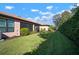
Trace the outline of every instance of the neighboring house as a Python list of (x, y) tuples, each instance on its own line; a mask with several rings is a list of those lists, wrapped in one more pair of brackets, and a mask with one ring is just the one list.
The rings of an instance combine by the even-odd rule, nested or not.
[(43, 31), (41, 30), (48, 31), (49, 29), (49, 25), (40, 25), (39, 27), (39, 31)]
[(48, 31), (48, 25), (42, 25), (38, 23), (27, 20), (22, 18), (15, 15), (9, 14), (2, 12), (0, 12), (0, 30), (4, 36), (9, 37), (20, 36), (20, 28), (29, 28), (30, 31), (37, 31), (37, 32), (42, 30), (40, 29), (46, 29), (44, 30)]

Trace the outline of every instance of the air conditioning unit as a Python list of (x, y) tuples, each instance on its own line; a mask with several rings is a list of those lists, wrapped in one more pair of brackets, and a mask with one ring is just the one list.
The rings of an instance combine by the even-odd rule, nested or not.
[(0, 30), (0, 41), (2, 38), (2, 32)]

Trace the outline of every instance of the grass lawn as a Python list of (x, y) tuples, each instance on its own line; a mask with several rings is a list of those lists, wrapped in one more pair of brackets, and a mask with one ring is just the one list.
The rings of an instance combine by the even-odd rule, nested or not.
[(49, 55), (47, 54), (52, 55), (50, 54), (55, 55), (66, 55), (64, 54), (68, 55), (69, 53), (69, 55), (74, 54), (79, 54), (79, 47), (76, 46), (74, 42), (69, 39), (59, 32), (55, 32), (53, 33), (49, 33), (47, 37), (45, 38), (46, 40), (39, 46), (37, 50), (34, 51), (30, 54), (36, 54), (41, 55), (39, 54), (45, 55)]
[(0, 43), (0, 54), (3, 54), (1, 55), (6, 54), (10, 55), (11, 53), (11, 55), (16, 54), (24, 54), (26, 52), (30, 52), (35, 49), (36, 49), (38, 45), (42, 43), (44, 41), (42, 37), (41, 39), (38, 35), (37, 37), (37, 34), (32, 34), (34, 35), (25, 36), (14, 38), (10, 40), (2, 41)]
[(78, 54), (79, 52), (79, 48), (70, 40), (59, 32), (53, 32), (55, 33), (51, 33), (45, 38), (38, 36), (38, 34), (34, 34), (27, 36), (25, 36), (14, 38), (13, 39), (0, 42), (0, 54)]

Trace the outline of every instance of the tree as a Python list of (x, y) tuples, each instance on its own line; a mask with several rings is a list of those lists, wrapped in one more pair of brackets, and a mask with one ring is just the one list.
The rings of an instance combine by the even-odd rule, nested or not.
[(61, 19), (59, 25), (60, 26), (65, 22), (71, 17), (71, 13), (67, 11), (64, 11), (61, 15)]
[(75, 43), (79, 44), (79, 7), (75, 9), (76, 11), (74, 15), (61, 26), (60, 27), (58, 30), (64, 34), (64, 35), (73, 40), (75, 41), (73, 42), (77, 42)]
[(53, 16), (53, 21), (55, 25), (57, 31), (57, 29), (58, 29), (61, 18), (61, 15), (59, 14), (57, 14)]
[(76, 7), (71, 9), (72, 14), (73, 16), (76, 12), (78, 8), (79, 10), (79, 6), (74, 6)]
[(64, 11), (64, 12), (60, 14), (55, 14), (57, 15), (53, 16), (53, 22), (55, 23), (56, 29), (56, 30), (65, 22), (71, 17), (71, 13), (67, 11)]

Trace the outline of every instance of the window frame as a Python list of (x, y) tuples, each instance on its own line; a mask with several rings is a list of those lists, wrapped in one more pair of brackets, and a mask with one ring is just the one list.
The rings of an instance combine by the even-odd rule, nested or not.
[[(7, 21), (7, 32), (14, 32), (14, 22), (13, 18), (8, 18)], [(11, 26), (13, 27), (9, 26), (10, 22), (8, 22), (12, 20), (13, 22), (13, 26)], [(13, 30), (11, 31), (8, 29), (13, 28)]]
[[(5, 27), (2, 27), (2, 28), (5, 28), (5, 31), (1, 31), (2, 32), (5, 33), (5, 32), (14, 32), (14, 19), (13, 18), (9, 18), (7, 19), (7, 18), (0, 18), (0, 19), (5, 20)], [(13, 19), (13, 27), (9, 27), (9, 24), (8, 24), (9, 22), (8, 22), (10, 19)], [(9, 28), (13, 28), (13, 30), (12, 31), (9, 31)], [(1, 27), (0, 27), (1, 28)]]
[(6, 28), (6, 19), (4, 18), (0, 18), (0, 20), (5, 20), (5, 26), (0, 27), (1, 28), (5, 28), (5, 31), (0, 31), (2, 32), (6, 32), (7, 31)]

